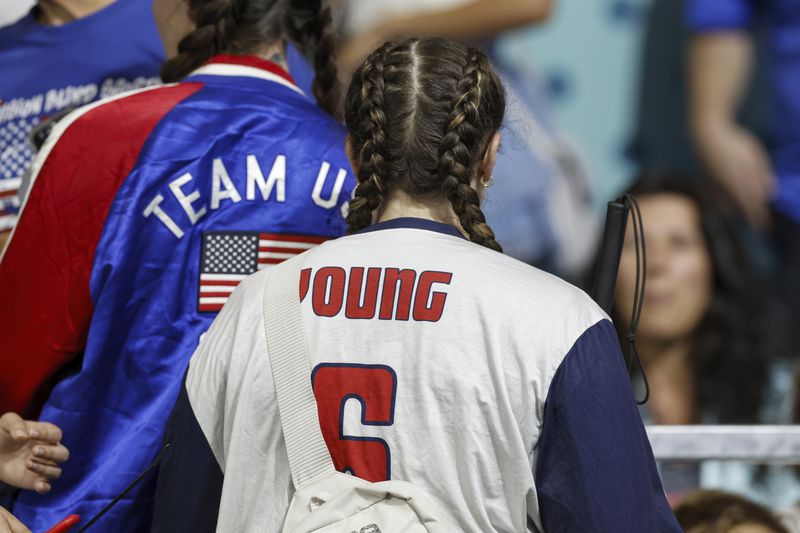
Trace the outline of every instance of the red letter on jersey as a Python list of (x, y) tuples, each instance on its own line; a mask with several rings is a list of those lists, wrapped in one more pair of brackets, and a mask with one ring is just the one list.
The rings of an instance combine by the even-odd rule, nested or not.
[[(366, 286), (362, 289), (364, 274), (364, 267), (352, 267), (348, 283), (348, 290), (345, 315), (349, 319), (370, 319), (374, 317), (375, 313), (381, 272), (381, 268), (369, 268), (367, 272), (367, 277)], [(361, 296), (363, 293), (363, 306), (361, 303)]]
[(393, 424), (397, 379), (393, 369), (385, 365), (341, 364), (321, 363), (312, 371), (312, 383), (317, 403), (321, 429), (336, 469), (340, 471), (349, 471), (358, 477), (373, 482), (388, 480), (391, 476), (390, 448), (383, 439), (371, 437), (361, 437), (344, 434), (344, 409), (348, 399), (356, 399), (361, 405), (361, 424), (367, 426), (389, 426)]
[(307, 293), (309, 288), (310, 282), (311, 268), (307, 268), (302, 270), (301, 271), (299, 291), (299, 298), (302, 303)]
[(337, 267), (325, 267), (318, 270), (314, 277), (314, 281), (312, 298), (313, 310), (319, 316), (332, 317), (338, 314), (343, 303), (345, 282), (346, 275), (344, 269)]
[[(452, 278), (452, 273), (429, 271), (425, 271), (420, 276), (415, 297), (413, 316), (414, 320), (436, 322), (441, 318), (443, 312), (447, 294), (443, 292), (431, 292), (432, 285), (435, 283), (449, 284)], [(430, 297), (430, 306), (428, 306), (429, 295)]]
[[(391, 320), (392, 318), (405, 321), (409, 320), (413, 290), (416, 274), (414, 270), (406, 269), (401, 270), (396, 268), (386, 268), (383, 286), (379, 319), (384, 320)], [(395, 297), (398, 290), (399, 283), (399, 293), (397, 296), (397, 304), (395, 313)]]

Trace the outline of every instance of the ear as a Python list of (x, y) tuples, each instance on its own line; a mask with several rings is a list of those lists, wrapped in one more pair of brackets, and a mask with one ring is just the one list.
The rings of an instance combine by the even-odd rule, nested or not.
[(354, 147), (352, 139), (349, 133), (346, 137), (345, 145), (345, 149), (346, 155), (348, 159), (355, 174), (356, 180), (358, 181), (360, 166), (358, 160), (354, 156)]
[(478, 165), (476, 174), (471, 185), (478, 193), (479, 197), (482, 202), (485, 189), (480, 183), (491, 178), (500, 144), (501, 138), (500, 134), (496, 132), (491, 139), (482, 159)]
[(479, 166), (478, 173), (480, 177), (487, 178), (491, 176), (494, 168), (501, 140), (501, 136), (499, 132), (496, 132), (493, 136), (485, 153), (482, 161)]

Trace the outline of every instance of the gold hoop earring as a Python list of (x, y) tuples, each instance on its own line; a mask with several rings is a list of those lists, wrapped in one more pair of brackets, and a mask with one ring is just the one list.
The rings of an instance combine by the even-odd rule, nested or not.
[(488, 180), (481, 179), (480, 182), (483, 187), (486, 188), (490, 187), (493, 184), (494, 180), (493, 174), (492, 176), (491, 174)]

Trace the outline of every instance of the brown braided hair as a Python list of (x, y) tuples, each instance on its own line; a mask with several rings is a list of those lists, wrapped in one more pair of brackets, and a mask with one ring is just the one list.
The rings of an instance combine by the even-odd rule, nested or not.
[(385, 44), (370, 55), (355, 73), (345, 101), (345, 120), (358, 166), (358, 185), (346, 219), (352, 232), (371, 224), (373, 211), (380, 206), (385, 194), (396, 187), (413, 197), (441, 196), (449, 200), (459, 222), (471, 241), (498, 251), (502, 251), (480, 207), (478, 194), (471, 186), (478, 166), (493, 136), (500, 129), (505, 109), (504, 87), (485, 54), (474, 48), (443, 38), (414, 38)]
[(161, 77), (166, 82), (178, 81), (216, 55), (225, 53), (239, 55), (256, 53), (266, 45), (287, 39), (295, 44), (303, 53), (313, 56), (315, 72), (314, 93), (321, 107), (336, 117), (339, 113), (339, 90), (337, 70), (333, 53), (336, 47), (335, 36), (332, 27), (330, 6), (326, 0), (187, 0), (189, 4), (189, 17), (197, 26), (178, 43), (178, 54), (165, 62), (161, 70)]
[(337, 68), (335, 60), (335, 54), (337, 43), (333, 26), (330, 6), (328, 2), (320, 0), (288, 0), (287, 35), (300, 49), (313, 56), (315, 75), (313, 90), (319, 104), (324, 109), (337, 118), (341, 116), (341, 99)]

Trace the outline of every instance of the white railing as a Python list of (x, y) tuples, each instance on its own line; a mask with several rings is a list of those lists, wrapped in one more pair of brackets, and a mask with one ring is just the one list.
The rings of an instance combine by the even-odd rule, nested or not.
[(764, 463), (800, 464), (800, 425), (762, 425), (752, 426), (718, 425), (675, 426), (655, 425), (646, 428), (656, 460), (664, 461), (698, 461), (712, 459), (725, 459)]

